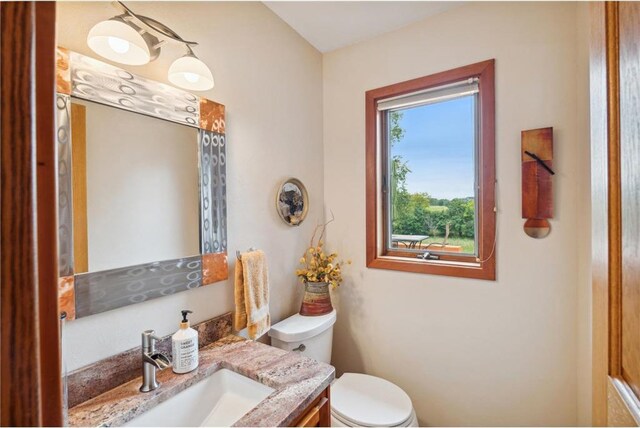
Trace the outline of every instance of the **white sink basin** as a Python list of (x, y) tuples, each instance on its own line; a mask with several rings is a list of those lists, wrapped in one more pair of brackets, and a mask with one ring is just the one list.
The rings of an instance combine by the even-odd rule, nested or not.
[(215, 373), (128, 422), (125, 426), (202, 426), (206, 427), (229, 426), (236, 422), (250, 410), (272, 393), (274, 389), (227, 369), (220, 369)]

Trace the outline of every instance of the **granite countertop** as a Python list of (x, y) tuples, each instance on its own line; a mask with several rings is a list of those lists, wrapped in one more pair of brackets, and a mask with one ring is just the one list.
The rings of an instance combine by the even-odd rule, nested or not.
[(294, 422), (306, 408), (334, 379), (335, 371), (333, 367), (293, 352), (289, 352), (260, 343), (251, 341), (233, 335), (229, 335), (199, 350), (199, 367), (192, 372), (180, 375), (173, 373), (170, 368), (156, 373), (161, 386), (153, 392), (142, 393), (137, 390), (141, 384), (141, 377), (132, 380), (78, 405), (69, 410), (69, 426), (117, 426), (122, 425), (212, 374), (222, 368), (226, 368), (260, 382), (276, 390), (234, 424), (237, 426), (287, 426)]

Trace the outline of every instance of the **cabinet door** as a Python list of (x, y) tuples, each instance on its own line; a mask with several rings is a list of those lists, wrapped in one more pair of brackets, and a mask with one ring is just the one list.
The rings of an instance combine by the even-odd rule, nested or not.
[(331, 426), (331, 417), (330, 394), (330, 387), (327, 387), (305, 410), (292, 426), (303, 427), (327, 427)]

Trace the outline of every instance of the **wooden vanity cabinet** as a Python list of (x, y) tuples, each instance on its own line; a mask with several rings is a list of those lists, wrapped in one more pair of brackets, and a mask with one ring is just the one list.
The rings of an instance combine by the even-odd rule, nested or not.
[(302, 412), (301, 416), (290, 426), (301, 427), (331, 427), (331, 421), (330, 390), (329, 386)]

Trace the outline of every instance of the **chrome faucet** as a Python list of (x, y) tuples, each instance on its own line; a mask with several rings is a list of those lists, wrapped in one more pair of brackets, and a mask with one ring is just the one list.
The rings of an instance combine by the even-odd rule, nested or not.
[(161, 339), (155, 336), (155, 330), (147, 330), (142, 333), (142, 354), (143, 376), (143, 382), (140, 388), (140, 392), (147, 392), (155, 390), (160, 385), (156, 379), (156, 370), (162, 370), (171, 366), (171, 361), (169, 357), (162, 353), (155, 351), (155, 343)]

